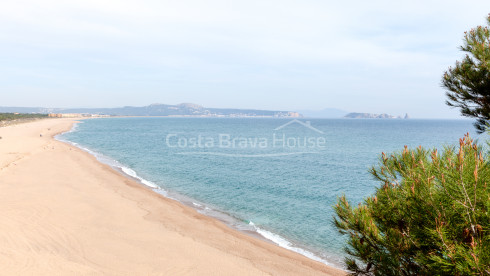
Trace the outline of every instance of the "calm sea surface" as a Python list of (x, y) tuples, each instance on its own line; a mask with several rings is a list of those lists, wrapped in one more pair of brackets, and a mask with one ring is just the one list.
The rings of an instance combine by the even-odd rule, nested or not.
[(100, 159), (151, 186), (158, 192), (189, 204), (203, 213), (220, 218), (233, 227), (246, 231), (253, 231), (282, 246), (330, 264), (340, 265), (342, 258), (343, 239), (332, 225), (333, 207), (338, 196), (346, 194), (351, 202), (355, 204), (374, 192), (377, 183), (368, 172), (369, 168), (377, 163), (381, 152), (390, 152), (402, 150), (404, 145), (415, 147), (420, 145), (430, 148), (457, 144), (459, 138), (468, 132), (475, 138), (484, 139), (474, 133), (471, 120), (435, 120), (317, 119), (292, 121), (288, 119), (240, 118), (104, 118), (85, 120), (76, 126), (73, 131), (61, 135), (60, 139), (69, 141), (88, 150)]

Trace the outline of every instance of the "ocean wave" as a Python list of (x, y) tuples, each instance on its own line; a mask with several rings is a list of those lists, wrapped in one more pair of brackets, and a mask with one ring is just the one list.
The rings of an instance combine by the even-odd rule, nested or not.
[(263, 229), (257, 226), (251, 221), (249, 221), (249, 225), (251, 225), (255, 230), (258, 233), (265, 238), (282, 247), (291, 251), (293, 251), (313, 260), (323, 263), (330, 266), (338, 266), (331, 263), (311, 252), (302, 248), (294, 246), (290, 241), (279, 235)]
[(134, 178), (135, 178), (145, 185), (152, 188), (159, 188), (159, 186), (154, 183), (143, 178), (137, 175), (137, 174), (135, 171), (128, 167), (124, 166), (121, 165), (120, 168), (124, 173)]
[(197, 207), (201, 208), (204, 206), (200, 204), (195, 202), (192, 202), (193, 205)]

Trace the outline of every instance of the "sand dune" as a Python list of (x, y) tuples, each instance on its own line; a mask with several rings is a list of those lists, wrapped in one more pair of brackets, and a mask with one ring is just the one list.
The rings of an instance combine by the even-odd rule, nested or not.
[(120, 174), (106, 165), (100, 163), (92, 156), (78, 149), (53, 139), (53, 135), (70, 129), (74, 121), (70, 119), (46, 119), (37, 121), (0, 128), (0, 222), (0, 266), (3, 275), (325, 275), (343, 275), (343, 272), (266, 242), (254, 238), (232, 229), (217, 220), (201, 215), (191, 208), (161, 196)]

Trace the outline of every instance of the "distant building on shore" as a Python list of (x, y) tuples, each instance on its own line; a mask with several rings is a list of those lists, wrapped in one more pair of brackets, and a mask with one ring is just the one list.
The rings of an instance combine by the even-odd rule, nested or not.
[(81, 114), (73, 113), (67, 113), (65, 114), (61, 113), (52, 113), (48, 114), (48, 117), (59, 118), (73, 118), (82, 117), (82, 115)]
[(275, 117), (283, 117), (294, 118), (298, 118), (303, 117), (300, 113), (296, 112), (293, 112), (290, 111), (286, 112), (278, 112), (272, 116)]
[(49, 112), (48, 117), (55, 118), (72, 118), (89, 117), (110, 117), (109, 115), (95, 114), (77, 113), (50, 113)]

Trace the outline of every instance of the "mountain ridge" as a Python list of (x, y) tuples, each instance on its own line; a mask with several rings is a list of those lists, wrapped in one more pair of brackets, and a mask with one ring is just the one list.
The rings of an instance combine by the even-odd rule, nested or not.
[(91, 114), (117, 116), (188, 116), (211, 117), (303, 117), (300, 113), (292, 111), (281, 111), (269, 110), (247, 109), (221, 108), (206, 108), (200, 105), (189, 103), (183, 103), (175, 105), (171, 105), (156, 103), (145, 106), (129, 106), (110, 108), (55, 108), (33, 107), (0, 107), (0, 112), (19, 113), (39, 113), (43, 114), (52, 113), (68, 114), (70, 113)]

